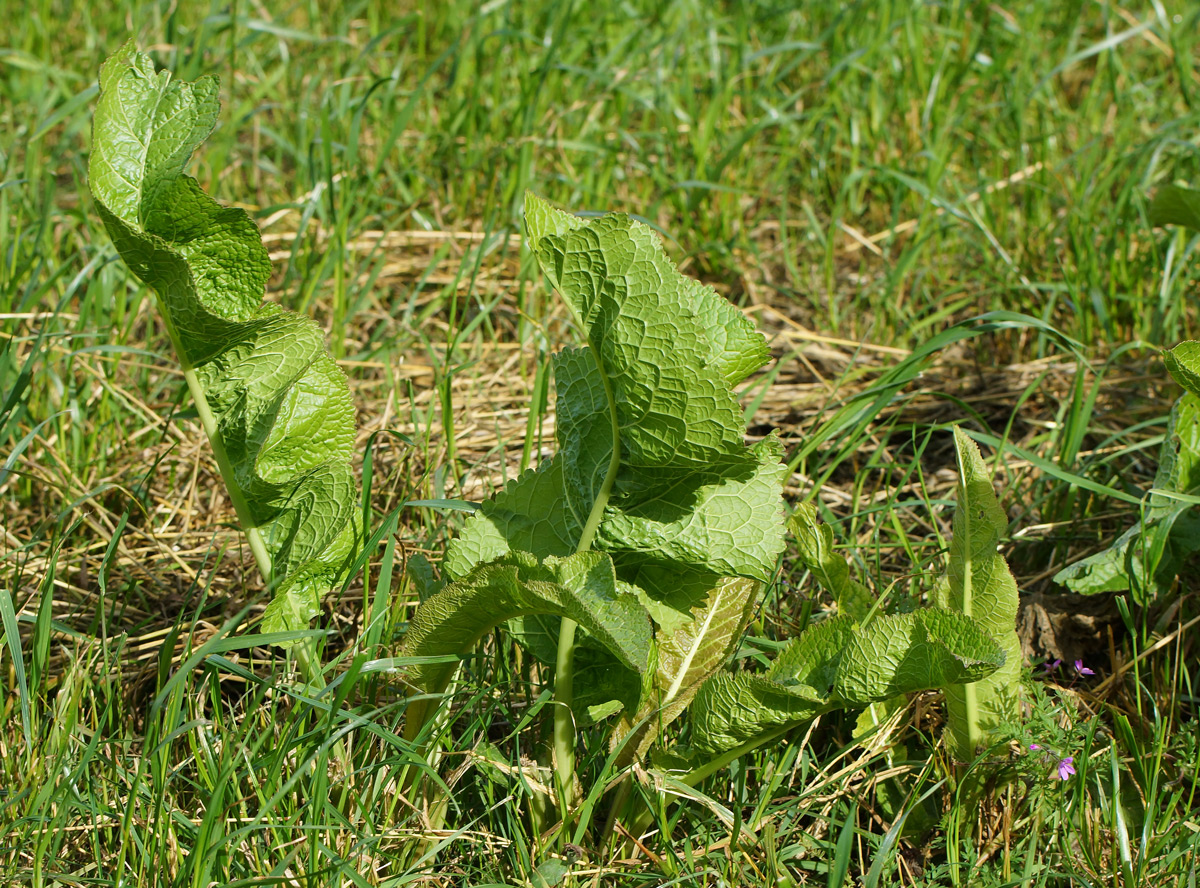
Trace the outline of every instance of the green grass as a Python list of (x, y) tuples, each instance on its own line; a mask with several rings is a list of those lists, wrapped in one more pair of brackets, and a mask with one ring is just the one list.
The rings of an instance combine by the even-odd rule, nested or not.
[[(1073, 475), (1137, 495), (1148, 486), (1172, 396), (1152, 348), (1196, 335), (1197, 240), (1146, 225), (1148, 194), (1163, 181), (1200, 182), (1200, 9), (1193, 4), (792, 4), (376, 3), (34, 3), (10, 26), (0, 57), (0, 811), (0, 883), (43, 885), (524, 885), (552, 852), (524, 814), (538, 778), (519, 770), (548, 711), (536, 671), (501, 637), (465, 664), (438, 771), (450, 792), (445, 831), (431, 832), (405, 782), (425, 764), (403, 741), (399, 643), (415, 592), (402, 568), (415, 551), (436, 559), (455, 515), (405, 509), (395, 539), (320, 620), (329, 693), (300, 687), (283, 652), (253, 639), (262, 593), (148, 292), (120, 264), (91, 206), (84, 175), (99, 62), (130, 37), (179, 76), (222, 75), (223, 119), (195, 169), (207, 190), (254, 213), (276, 264), (270, 297), (318, 317), (353, 383), (377, 517), (410, 499), (475, 498), (537, 458), (553, 437), (545, 392), (548, 349), (572, 337), (517, 237), (525, 188), (577, 210), (633, 212), (658, 226), (687, 271), (719, 287), (773, 333), (778, 362), (749, 394), (756, 433), (781, 427), (795, 471), (788, 495), (818, 498), (870, 584), (897, 605), (923, 597), (944, 561), (952, 478), (946, 423), (959, 418), (1017, 448), (996, 461), (1014, 538), (1008, 552), (1025, 592), (1050, 593), (1053, 569), (1101, 545), (1132, 520), (1135, 506), (1082, 489)], [(635, 787), (656, 810), (652, 833), (609, 856), (587, 845), (570, 884), (687, 885), (836, 885), (840, 873), (873, 885), (1195, 885), (1197, 861), (1196, 599), (1185, 581), (1170, 606), (1120, 615), (1097, 630), (1086, 660), (1098, 677), (1050, 681), (981, 800), (943, 756), (937, 701), (919, 698), (867, 747), (851, 742), (852, 720), (830, 719), (740, 761), (671, 807), (650, 777)], [(788, 559), (742, 650), (754, 660), (826, 607)], [(1075, 757), (1078, 775), (1063, 783), (1026, 749), (1031, 741)], [(580, 768), (599, 774), (606, 752), (584, 737)]]

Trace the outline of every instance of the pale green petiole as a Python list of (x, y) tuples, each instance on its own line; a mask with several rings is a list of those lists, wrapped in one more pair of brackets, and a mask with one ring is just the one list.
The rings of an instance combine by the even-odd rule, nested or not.
[[(573, 707), (574, 699), (574, 663), (576, 622), (564, 617), (560, 625), (555, 675), (555, 702), (553, 739), (556, 777), (564, 804), (568, 810), (573, 801), (575, 724)], [(601, 372), (609, 409), (613, 446), (605, 477), (580, 536), (576, 552), (583, 552), (590, 549), (601, 521), (620, 467), (620, 425), (610, 380)]]

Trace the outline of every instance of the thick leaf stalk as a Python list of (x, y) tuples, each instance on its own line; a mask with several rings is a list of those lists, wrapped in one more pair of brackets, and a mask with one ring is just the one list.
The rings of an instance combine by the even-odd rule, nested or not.
[(151, 60), (127, 45), (103, 64), (88, 178), (98, 211), (120, 255), (137, 276), (154, 289), (168, 331), (233, 504), (261, 572), (274, 591), (262, 626), (267, 632), (303, 629), (319, 610), (320, 596), (343, 581), (360, 539), (355, 523), (357, 492), (349, 465), (355, 432), (353, 407), (345, 377), (325, 349), (323, 333), (312, 321), (262, 301), (271, 266), (257, 227), (243, 210), (218, 205), (183, 168), (216, 124), (219, 107), (217, 79), (207, 76), (193, 83), (174, 81), (168, 72), (156, 72)]

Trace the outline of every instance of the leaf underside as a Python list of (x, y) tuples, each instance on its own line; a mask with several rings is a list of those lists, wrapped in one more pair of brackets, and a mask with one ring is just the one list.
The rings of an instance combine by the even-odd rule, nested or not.
[(242, 209), (219, 206), (183, 171), (191, 156), (215, 126), (219, 109), (217, 79), (207, 76), (193, 83), (177, 81), (127, 44), (102, 67), (89, 168), (89, 184), (102, 220), (124, 262), (154, 291), (203, 420), (217, 450), (228, 457), (221, 469), (246, 530), (260, 534), (270, 559), (274, 598), (263, 621), (264, 632), (305, 629), (325, 592), (343, 581), (358, 539), (354, 521), (357, 493), (349, 465), (354, 437), (354, 411), (345, 377), (325, 350), (323, 332), (310, 320), (262, 301), (271, 266), (256, 225)]

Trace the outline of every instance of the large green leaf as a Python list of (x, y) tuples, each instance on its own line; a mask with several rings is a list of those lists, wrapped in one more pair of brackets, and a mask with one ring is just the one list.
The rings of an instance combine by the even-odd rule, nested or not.
[(243, 528), (275, 594), (262, 626), (268, 632), (306, 628), (324, 592), (343, 581), (360, 537), (354, 524), (357, 494), (349, 465), (354, 437), (354, 411), (344, 375), (325, 351), (323, 334), (312, 321), (262, 301), (271, 266), (256, 227), (243, 210), (219, 206), (183, 170), (193, 152), (215, 126), (218, 110), (216, 78), (205, 77), (192, 84), (173, 80), (168, 72), (155, 72), (151, 59), (126, 46), (103, 64), (88, 177), (98, 211), (123, 260), (154, 292)]
[[(561, 212), (530, 194), (526, 202), (527, 242), (549, 281), (568, 303), (587, 343), (555, 353), (557, 455), (509, 484), (474, 514), (450, 547), (443, 567), (451, 577), (465, 577), (482, 566), (524, 551), (540, 559), (591, 548), (611, 555), (619, 577), (653, 617), (655, 668), (644, 677), (606, 666), (607, 644), (581, 623), (576, 671), (576, 718), (579, 723), (621, 711), (610, 740), (638, 756), (687, 705), (700, 685), (727, 661), (745, 628), (759, 589), (774, 574), (784, 535), (782, 446), (774, 436), (751, 447), (745, 444), (745, 419), (734, 388), (770, 357), (763, 338), (737, 309), (708, 287), (682, 276), (665, 255), (658, 236), (646, 226), (618, 213), (589, 221)], [(516, 636), (542, 661), (551, 661), (559, 618), (549, 613), (510, 624)]]
[(1194, 503), (1171, 496), (1175, 493), (1193, 497), (1200, 493), (1200, 398), (1188, 391), (1173, 406), (1152, 489), (1136, 522), (1108, 548), (1061, 570), (1054, 579), (1076, 592), (1093, 593), (1132, 590), (1140, 604), (1168, 591), (1187, 557), (1200, 549), (1200, 523)]
[(451, 541), (442, 567), (453, 577), (465, 576), (475, 566), (501, 557), (511, 551), (525, 551), (542, 558), (552, 555), (561, 557), (574, 553), (583, 523), (572, 514), (564, 495), (561, 456), (556, 456), (536, 469), (532, 469), (509, 481), (499, 493), (483, 503), (467, 522), (464, 532)]
[(1163, 353), (1165, 364), (1168, 370), (1177, 383), (1193, 395), (1200, 396), (1200, 341), (1186, 341)]
[[(560, 351), (554, 358), (559, 453), (553, 462), (513, 483), (471, 519), (452, 546), (446, 569), (457, 575), (510, 549), (559, 554), (578, 539), (608, 478), (612, 488), (594, 544), (619, 560), (624, 552), (648, 553), (668, 562), (703, 566), (714, 573), (767, 579), (783, 544), (781, 447), (773, 439), (751, 449), (743, 444), (744, 419), (732, 387), (769, 357), (762, 338), (741, 314), (712, 290), (682, 276), (665, 256), (658, 238), (648, 227), (616, 213), (587, 223), (529, 195), (525, 214), (530, 246), (583, 327), (589, 345)], [(619, 455), (615, 477), (609, 478), (615, 450)]]
[(809, 721), (827, 709), (827, 700), (804, 694), (808, 689), (801, 685), (789, 688), (756, 674), (721, 672), (709, 679), (700, 689), (690, 709), (693, 748), (704, 754), (717, 754), (752, 742), (773, 729)]
[(947, 574), (934, 592), (937, 605), (971, 617), (999, 644), (1006, 658), (1001, 666), (985, 679), (971, 684), (951, 684), (946, 688), (948, 741), (954, 755), (963, 760), (973, 759), (980, 744), (987, 741), (991, 731), (1002, 724), (1015, 722), (1019, 718), (1021, 650), (1015, 627), (1019, 600), (1016, 582), (997, 547), (1007, 528), (1007, 520), (994, 491), (992, 481), (976, 444), (957, 426), (954, 432), (960, 475)]
[(624, 506), (607, 509), (595, 544), (598, 548), (615, 553), (635, 552), (664, 562), (702, 567), (716, 574), (749, 577), (766, 582), (775, 571), (776, 561), (783, 544), (782, 513), (780, 493), (787, 466), (781, 465), (782, 447), (776, 437), (768, 438), (749, 450), (749, 460), (733, 466), (723, 465), (676, 475), (662, 484), (643, 487), (635, 503), (631, 496)]
[[(840, 658), (833, 696), (846, 705), (864, 705), (926, 688), (961, 686), (965, 683), (982, 684), (1005, 668), (1015, 657), (982, 628), (985, 621), (958, 612), (936, 608), (929, 608), (908, 613), (884, 616), (856, 631)], [(1019, 649), (1015, 656), (1019, 664)]]
[[(479, 567), (429, 598), (417, 608), (404, 640), (405, 656), (434, 658), (433, 662), (412, 666), (405, 677), (416, 695), (434, 695), (444, 690), (453, 676), (457, 664), (444, 661), (445, 656), (467, 651), (488, 631), (506, 620), (529, 614), (552, 614), (576, 621), (627, 669), (642, 675), (650, 668), (653, 656), (650, 617), (634, 596), (620, 592), (611, 560), (602, 553), (589, 551), (563, 558), (551, 556), (541, 561), (528, 553), (516, 552)], [(406, 718), (406, 734), (413, 737), (424, 722), (430, 701), (418, 698), (411, 703)]]
[(954, 683), (975, 682), (993, 673), (1005, 663), (1006, 653), (968, 616), (938, 609), (925, 609), (906, 614), (882, 616), (861, 628), (848, 616), (835, 616), (809, 629), (787, 645), (764, 675), (719, 673), (703, 685), (692, 707), (693, 747), (707, 753), (717, 753), (750, 743), (771, 729), (803, 723), (824, 712), (840, 708), (863, 706), (909, 693)]

